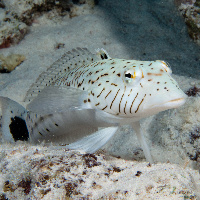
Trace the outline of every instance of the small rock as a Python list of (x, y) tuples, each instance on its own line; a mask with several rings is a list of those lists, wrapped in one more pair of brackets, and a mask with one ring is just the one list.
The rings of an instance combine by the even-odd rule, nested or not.
[(11, 72), (13, 70), (19, 65), (26, 59), (24, 55), (16, 54), (12, 54), (6, 57), (5, 56), (1, 54), (0, 57), (0, 72), (3, 73)]

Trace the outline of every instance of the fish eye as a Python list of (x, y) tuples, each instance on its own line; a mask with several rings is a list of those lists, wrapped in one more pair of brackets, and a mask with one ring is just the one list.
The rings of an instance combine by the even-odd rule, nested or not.
[(126, 70), (124, 77), (125, 75), (125, 80), (127, 83), (131, 83), (135, 78), (136, 76), (134, 71), (132, 71), (128, 70), (127, 72)]
[(134, 82), (135, 83), (139, 81), (142, 77), (143, 75), (141, 71), (139, 69), (138, 71), (134, 70), (128, 70), (126, 71), (125, 71), (124, 75), (124, 79), (126, 83), (130, 83)]
[(130, 78), (131, 78), (132, 74), (131, 76), (131, 73), (125, 73), (125, 77)]

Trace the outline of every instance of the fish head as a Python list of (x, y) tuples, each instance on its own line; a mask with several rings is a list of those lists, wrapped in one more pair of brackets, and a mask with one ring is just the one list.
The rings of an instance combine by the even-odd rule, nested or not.
[[(101, 104), (101, 109), (108, 113), (117, 115), (123, 117), (134, 118), (136, 120), (153, 115), (165, 110), (169, 109), (176, 108), (184, 104), (186, 99), (186, 95), (179, 87), (176, 81), (171, 77), (172, 71), (166, 62), (158, 60), (156, 61), (151, 61), (115, 60), (115, 68), (111, 67), (114, 71), (109, 73), (110, 76), (107, 76), (103, 85), (107, 85), (109, 87), (104, 87), (101, 91), (97, 97), (100, 96), (98, 100)], [(109, 84), (105, 83), (109, 80)]]
[(157, 60), (152, 62), (146, 61), (141, 62), (141, 63), (130, 67), (124, 71), (123, 83), (126, 85), (126, 89), (128, 92), (131, 88), (133, 92), (129, 97), (129, 101), (133, 102), (129, 105), (133, 107), (129, 110), (133, 114), (144, 117), (156, 114), (159, 112), (169, 109), (176, 108), (184, 104), (186, 99), (186, 95), (179, 87), (177, 82), (171, 77), (172, 71), (168, 64), (164, 61)]

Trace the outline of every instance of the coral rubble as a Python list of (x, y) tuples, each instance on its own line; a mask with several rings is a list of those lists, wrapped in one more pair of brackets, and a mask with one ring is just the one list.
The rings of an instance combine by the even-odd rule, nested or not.
[(191, 38), (193, 38), (199, 45), (200, 43), (200, 1), (198, 0), (196, 0), (191, 1), (186, 1), (180, 4), (179, 9), (181, 13), (185, 19), (185, 22), (188, 28), (188, 32)]
[(8, 0), (0, 2), (0, 13), (1, 11), (0, 18), (0, 49), (9, 47), (11, 44), (15, 44), (22, 40), (27, 32), (28, 34), (29, 27), (38, 17), (44, 14), (48, 14), (48, 17), (52, 19), (59, 16), (60, 17), (64, 16), (73, 17), (86, 13), (93, 8), (95, 4), (95, 0), (88, 0), (82, 1), (84, 0), (75, 1), (67, 0), (57, 0), (59, 1), (51, 0), (25, 0), (27, 1), (21, 0)]
[(194, 170), (182, 168), (176, 165), (166, 164), (159, 164), (150, 166), (146, 163), (140, 163), (132, 161), (127, 161), (99, 154), (86, 154), (79, 152), (59, 150), (55, 151), (50, 148), (25, 145), (21, 143), (13, 148), (1, 146), (1, 150), (0, 177), (1, 181), (0, 185), (1, 195), (0, 199), (15, 199), (78, 199), (149, 199), (165, 197), (167, 199), (198, 199), (198, 189), (200, 181), (200, 176), (198, 172)]

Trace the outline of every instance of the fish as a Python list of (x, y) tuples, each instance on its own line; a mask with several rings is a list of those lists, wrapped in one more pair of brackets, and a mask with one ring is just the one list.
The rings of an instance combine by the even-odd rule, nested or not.
[(25, 107), (18, 103), (6, 97), (0, 97), (0, 103), (2, 111), (2, 135), (5, 141), (13, 143), (18, 140), (23, 140), (35, 143), (44, 141), (49, 142), (57, 142), (69, 149), (82, 150), (89, 153), (93, 153), (104, 146), (108, 142), (121, 126), (126, 125), (132, 126), (140, 143), (147, 161), (153, 164), (153, 160), (140, 125), (140, 120), (165, 110), (176, 108), (183, 105), (186, 100), (186, 95), (180, 88), (175, 80), (171, 77), (172, 71), (168, 63), (162, 60), (150, 61), (131, 60), (111, 58), (105, 49), (98, 49), (96, 53), (92, 53), (86, 48), (79, 47), (66, 53), (41, 74), (27, 92), (24, 101)]

